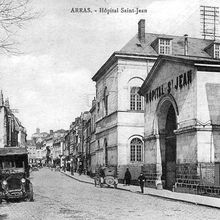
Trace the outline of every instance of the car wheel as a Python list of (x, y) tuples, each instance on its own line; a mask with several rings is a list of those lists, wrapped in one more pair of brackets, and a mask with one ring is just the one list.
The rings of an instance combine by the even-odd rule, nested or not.
[(114, 188), (117, 188), (117, 184), (114, 184)]
[(29, 182), (29, 186), (28, 199), (30, 201), (34, 201), (33, 196), (33, 185), (30, 183)]
[(96, 179), (94, 179), (94, 184), (96, 188), (97, 182), (96, 184)]

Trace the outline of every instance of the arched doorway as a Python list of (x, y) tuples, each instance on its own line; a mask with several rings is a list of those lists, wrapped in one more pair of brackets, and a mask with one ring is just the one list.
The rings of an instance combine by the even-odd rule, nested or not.
[(159, 102), (157, 110), (158, 126), (159, 141), (161, 154), (162, 175), (161, 178), (164, 183), (164, 187), (171, 190), (176, 180), (176, 136), (174, 131), (177, 129), (177, 118), (178, 110), (174, 98), (169, 96), (164, 98)]
[(174, 133), (174, 130), (176, 130), (176, 116), (175, 111), (172, 105), (170, 105), (167, 116), (166, 124), (165, 141), (165, 185), (166, 188), (171, 189), (175, 182), (176, 170), (176, 137)]

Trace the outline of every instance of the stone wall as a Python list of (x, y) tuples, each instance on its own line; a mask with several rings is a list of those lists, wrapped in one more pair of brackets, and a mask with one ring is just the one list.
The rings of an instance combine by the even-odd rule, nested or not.
[(142, 171), (144, 175), (146, 178), (146, 185), (147, 187), (151, 187), (155, 188), (156, 186), (156, 181), (158, 178), (158, 176), (156, 170), (156, 164), (144, 164), (142, 168)]
[(199, 163), (197, 164), (188, 163), (184, 164), (178, 164), (176, 167), (176, 176), (175, 191), (178, 192), (190, 193), (199, 194), (220, 193), (220, 186), (214, 186), (214, 173), (215, 167), (213, 163)]
[(140, 174), (142, 170), (142, 166), (137, 164), (136, 165), (129, 164), (127, 165), (118, 165), (118, 177), (121, 183), (122, 183), (124, 179), (124, 175), (126, 171), (126, 170), (128, 167), (131, 174), (131, 184), (133, 184), (137, 185), (138, 183), (138, 177)]

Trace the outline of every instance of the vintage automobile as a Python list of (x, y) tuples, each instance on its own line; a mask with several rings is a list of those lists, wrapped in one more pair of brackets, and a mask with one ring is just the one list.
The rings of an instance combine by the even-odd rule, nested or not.
[(96, 170), (96, 174), (94, 178), (94, 184), (95, 186), (99, 185), (100, 187), (107, 186), (107, 187), (114, 186), (112, 187), (117, 188), (118, 181), (117, 176), (117, 171), (116, 167), (112, 166), (107, 166), (109, 167), (100, 167)]
[(0, 148), (0, 204), (4, 198), (7, 203), (9, 200), (20, 199), (32, 201), (33, 201), (33, 188), (32, 184), (29, 179), (29, 173), (28, 154), (27, 150), (25, 148), (11, 147), (6, 147), (4, 148)]

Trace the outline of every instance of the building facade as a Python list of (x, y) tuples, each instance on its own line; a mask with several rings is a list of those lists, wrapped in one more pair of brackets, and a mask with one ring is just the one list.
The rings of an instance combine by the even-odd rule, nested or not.
[(144, 20), (140, 20), (138, 27), (138, 34), (119, 51), (114, 53), (94, 76), (93, 79), (96, 83), (96, 141), (97, 147), (96, 156), (98, 165), (110, 165), (117, 166), (120, 180), (123, 176), (127, 167), (129, 167), (132, 174), (132, 179), (137, 179), (144, 161), (143, 154), (143, 140), (142, 142), (144, 131), (144, 112), (143, 99), (138, 93), (139, 89), (152, 66), (156, 58), (155, 54), (148, 54), (145, 56), (137, 51), (134, 50), (134, 45), (145, 42), (145, 24)]
[(1, 92), (0, 97), (0, 148), (7, 147), (26, 147), (26, 139), (27, 133), (26, 135), (26, 130), (18, 119), (13, 113), (12, 109), (10, 107), (8, 98), (4, 102), (2, 90)]
[(27, 140), (27, 146), (28, 156), (29, 162), (30, 164), (35, 163), (36, 163), (36, 145), (34, 141), (32, 140)]
[(144, 153), (145, 163), (143, 167), (143, 171), (148, 180), (149, 185), (162, 184), (164, 188), (170, 189), (174, 188), (177, 191), (198, 192), (198, 188), (203, 191), (210, 190), (210, 186), (220, 186), (220, 174), (219, 176), (220, 159), (219, 155), (220, 149), (220, 87), (218, 82), (220, 82), (220, 63), (219, 59), (183, 56), (182, 57), (172, 56), (160, 56), (140, 89), (140, 93), (145, 97), (145, 130), (144, 135), (145, 149)]
[[(159, 55), (181, 56), (211, 58), (219, 59), (218, 43), (213, 44), (213, 40), (206, 40), (188, 37), (188, 35), (180, 36), (174, 36), (161, 34), (145, 33), (145, 20), (140, 20), (138, 24), (138, 34), (133, 38), (119, 51), (114, 53), (98, 71), (92, 78), (96, 83), (96, 146), (97, 144), (96, 156), (98, 165), (112, 165), (117, 166), (118, 170), (119, 178), (122, 179), (126, 168), (129, 167), (132, 175), (132, 179), (137, 179), (138, 176), (148, 162), (144, 142), (144, 109), (144, 105), (143, 97), (140, 97), (138, 91), (151, 70)], [(159, 94), (159, 88), (153, 93)], [(165, 74), (163, 80), (167, 79)]]
[(94, 175), (96, 170), (97, 164), (96, 151), (98, 150), (96, 142), (96, 134), (95, 136), (96, 128), (96, 101), (95, 98), (92, 102), (92, 106), (90, 110), (91, 118), (91, 126), (90, 149), (90, 161), (91, 165), (90, 170), (91, 175)]

